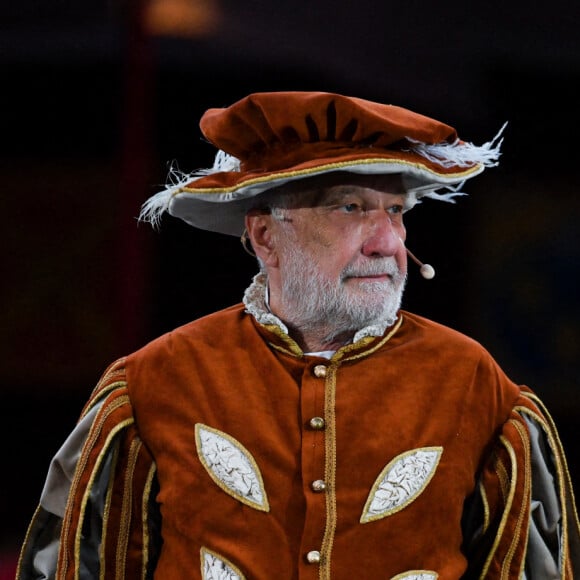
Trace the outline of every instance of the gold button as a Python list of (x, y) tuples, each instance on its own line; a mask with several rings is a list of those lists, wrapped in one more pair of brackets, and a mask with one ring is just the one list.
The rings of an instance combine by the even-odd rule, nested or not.
[(316, 430), (320, 430), (324, 429), (325, 425), (325, 420), (321, 417), (314, 417), (310, 419), (309, 424), (312, 429)]
[(327, 371), (327, 367), (324, 365), (316, 365), (313, 370), (314, 374), (317, 378), (322, 378), (326, 377)]
[(306, 554), (306, 558), (307, 562), (311, 564), (315, 564), (320, 563), (321, 557), (321, 555), (319, 551), (314, 550), (312, 551), (311, 551)]
[(322, 480), (316, 480), (311, 483), (311, 487), (314, 492), (322, 492), (326, 490), (326, 485), (324, 481)]

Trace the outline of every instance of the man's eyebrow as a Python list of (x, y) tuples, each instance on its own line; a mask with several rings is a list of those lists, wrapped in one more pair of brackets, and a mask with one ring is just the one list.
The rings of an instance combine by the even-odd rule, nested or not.
[(360, 193), (355, 186), (341, 186), (340, 188), (336, 188), (331, 190), (322, 191), (319, 198), (322, 201), (332, 201), (339, 200), (346, 196), (351, 195), (360, 195)]
[[(323, 192), (320, 195), (317, 199), (324, 202), (335, 201), (339, 201), (343, 198), (348, 196), (365, 197), (356, 186), (350, 186), (346, 185), (346, 186), (331, 191)], [(395, 197), (403, 198), (409, 193), (402, 188), (400, 189), (394, 189), (389, 191), (377, 190), (381, 192)]]

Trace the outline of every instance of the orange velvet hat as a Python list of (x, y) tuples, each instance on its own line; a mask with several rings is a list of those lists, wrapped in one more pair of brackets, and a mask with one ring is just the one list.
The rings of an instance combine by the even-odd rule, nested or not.
[(407, 191), (407, 210), (425, 196), (451, 201), (465, 180), (480, 174), (486, 167), (498, 165), (501, 130), (491, 142), (478, 146), (460, 140), (453, 127), (403, 108), (325, 92), (270, 92), (252, 94), (225, 108), (210, 108), (201, 118), (200, 127), (204, 135), (219, 150), (213, 167), (188, 174), (172, 174), (168, 187), (148, 200), (142, 207), (140, 218), (156, 224), (165, 210), (197, 228), (234, 235), (242, 235), (246, 211), (256, 204), (256, 197), (287, 183), (336, 172), (366, 175), (402, 174)]

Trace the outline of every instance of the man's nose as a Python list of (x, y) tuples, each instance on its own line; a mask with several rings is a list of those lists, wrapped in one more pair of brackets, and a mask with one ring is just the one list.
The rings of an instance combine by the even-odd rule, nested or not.
[(400, 227), (398, 224), (394, 224), (390, 214), (380, 210), (373, 213), (372, 219), (366, 239), (363, 244), (362, 249), (362, 253), (366, 256), (393, 256), (404, 246), (401, 236)]

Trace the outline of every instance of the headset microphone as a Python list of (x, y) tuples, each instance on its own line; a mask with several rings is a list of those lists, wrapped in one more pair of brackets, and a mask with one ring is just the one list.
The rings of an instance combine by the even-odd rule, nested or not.
[(408, 255), (420, 268), (420, 273), (422, 277), (426, 279), (430, 279), (434, 278), (435, 274), (435, 270), (432, 266), (428, 264), (424, 264), (407, 248), (405, 248)]

